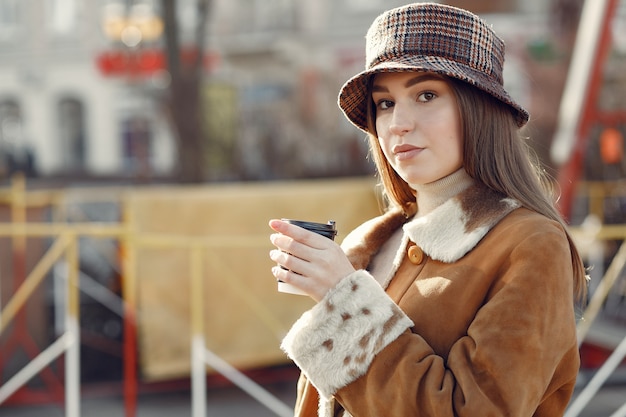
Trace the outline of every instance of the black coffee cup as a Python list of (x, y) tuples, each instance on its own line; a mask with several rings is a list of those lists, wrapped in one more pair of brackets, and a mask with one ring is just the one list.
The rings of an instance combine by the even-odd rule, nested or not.
[(326, 237), (333, 241), (337, 233), (335, 226), (335, 221), (331, 220), (326, 223), (327, 224), (306, 221), (287, 219), (281, 219), (284, 221), (291, 224), (298, 226)]
[[(330, 220), (327, 224), (306, 221), (287, 219), (280, 219), (283, 221), (303, 228), (316, 233), (332, 240), (337, 236), (337, 231), (335, 225), (335, 221)], [(278, 292), (303, 295), (308, 295), (299, 289), (281, 281), (278, 281)]]

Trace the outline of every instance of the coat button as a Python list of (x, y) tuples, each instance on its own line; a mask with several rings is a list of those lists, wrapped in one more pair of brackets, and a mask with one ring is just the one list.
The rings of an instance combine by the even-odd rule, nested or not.
[(408, 249), (408, 257), (411, 263), (418, 265), (422, 263), (424, 258), (424, 254), (422, 250), (419, 246), (415, 245), (411, 245)]

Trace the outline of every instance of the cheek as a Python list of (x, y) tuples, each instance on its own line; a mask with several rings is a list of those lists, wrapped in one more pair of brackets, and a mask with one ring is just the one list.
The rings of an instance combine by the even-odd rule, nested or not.
[(458, 135), (456, 141), (456, 147), (458, 154), (458, 156), (461, 160), (462, 161), (464, 153), (464, 141), (462, 136), (460, 135)]
[(461, 128), (460, 128), (456, 131), (458, 131), (457, 137), (458, 143), (459, 157), (460, 155), (461, 162), (463, 162), (465, 151), (465, 139)]
[(378, 139), (378, 144), (387, 160), (389, 160), (390, 152), (390, 147), (389, 142), (383, 138), (387, 137), (387, 125), (385, 121), (384, 122), (384, 117), (380, 117), (376, 119), (375, 127)]
[(459, 136), (450, 137), (450, 138), (447, 142), (447, 146), (443, 147), (444, 154), (449, 163), (456, 168), (463, 166), (463, 160), (464, 150), (463, 141)]
[(457, 111), (451, 111), (447, 118), (448, 122), (445, 124), (445, 128), (450, 139), (449, 138), (450, 153), (462, 163), (464, 152), (464, 139), (460, 121), (460, 117)]

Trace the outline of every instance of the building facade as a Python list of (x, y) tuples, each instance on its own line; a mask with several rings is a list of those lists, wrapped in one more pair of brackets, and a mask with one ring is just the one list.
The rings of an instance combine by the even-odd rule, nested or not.
[[(119, 62), (131, 60), (147, 61), (165, 45), (159, 31), (160, 0), (0, 0), (0, 150), (3, 162), (0, 171), (5, 177), (12, 170), (34, 168), (41, 176), (74, 175), (128, 177), (171, 174), (175, 167), (176, 146), (163, 104), (168, 84), (168, 73), (157, 65), (137, 74)], [(206, 41), (208, 58), (204, 88), (206, 129), (210, 131), (208, 179), (233, 179), (248, 180), (360, 174), (371, 172), (362, 135), (345, 121), (336, 106), (337, 91), (345, 80), (364, 67), (364, 35), (373, 18), (384, 10), (407, 2), (375, 0), (212, 0)], [(462, 6), (486, 15), (500, 34), (517, 41), (523, 33), (546, 32), (545, 1), (509, 1), (502, 2), (466, 1)], [(509, 87), (518, 100), (527, 102), (528, 81), (518, 60), (520, 46), (514, 41), (509, 53)], [(197, 20), (195, 0), (180, 0), (176, 3), (183, 43), (192, 43)], [(127, 19), (133, 16), (149, 23), (132, 32)]]

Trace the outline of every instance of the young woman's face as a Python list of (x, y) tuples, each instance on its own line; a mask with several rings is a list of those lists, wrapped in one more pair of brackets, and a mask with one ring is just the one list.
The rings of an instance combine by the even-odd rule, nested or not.
[(449, 175), (463, 166), (463, 142), (460, 117), (455, 97), (448, 83), (439, 75), (426, 72), (377, 73), (373, 82), (372, 97), (376, 111), (376, 126), (378, 139), (385, 157), (400, 177), (410, 185), (427, 184)]

